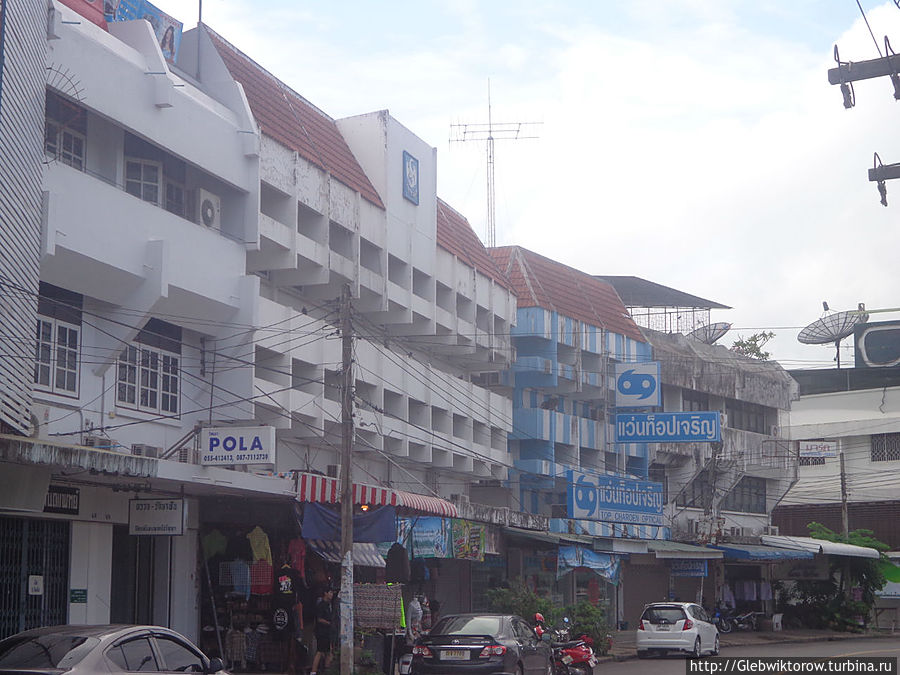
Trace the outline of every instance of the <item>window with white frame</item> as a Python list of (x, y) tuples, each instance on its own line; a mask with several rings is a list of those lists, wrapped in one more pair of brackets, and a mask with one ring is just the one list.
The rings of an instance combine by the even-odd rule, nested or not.
[(187, 203), (185, 185), (166, 177), (165, 184), (165, 210), (185, 218), (187, 214), (186, 209)]
[(127, 346), (120, 353), (117, 366), (117, 390), (116, 399), (119, 405), (143, 411), (177, 416), (180, 412), (180, 398), (181, 328), (156, 319), (151, 319), (139, 334), (134, 343)]
[(35, 338), (35, 354), (33, 380), (37, 389), (60, 394), (78, 396), (79, 376), (82, 295), (46, 284), (41, 282), (39, 296)]
[(137, 158), (125, 158), (125, 188), (128, 193), (152, 204), (159, 205), (160, 201), (162, 170), (162, 164), (156, 161)]
[(52, 160), (57, 160), (80, 171), (84, 171), (85, 167), (86, 132), (86, 114), (85, 110), (73, 102), (49, 90), (46, 97), (45, 140), (45, 155)]

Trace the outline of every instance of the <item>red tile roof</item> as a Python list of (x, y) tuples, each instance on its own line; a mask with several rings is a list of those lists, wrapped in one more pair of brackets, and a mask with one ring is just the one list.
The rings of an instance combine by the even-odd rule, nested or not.
[(339, 181), (348, 187), (359, 192), (366, 200), (383, 209), (383, 202), (357, 161), (333, 120), (207, 26), (204, 26), (230, 73), (243, 87), (253, 114), (263, 133), (289, 148), (298, 152), (303, 158), (324, 171), (328, 171)]
[(493, 259), (465, 217), (438, 197), (437, 204), (437, 215), (436, 236), (438, 245), (454, 255), (463, 262), (509, 290), (514, 290), (514, 288)]
[(629, 315), (621, 299), (611, 285), (590, 275), (520, 247), (513, 246), (488, 249), (488, 252), (506, 274), (518, 295), (518, 307), (540, 307), (642, 342), (646, 341), (637, 325)]

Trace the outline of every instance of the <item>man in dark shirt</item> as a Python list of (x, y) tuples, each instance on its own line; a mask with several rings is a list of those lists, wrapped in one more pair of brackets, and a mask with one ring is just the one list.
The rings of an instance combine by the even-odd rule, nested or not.
[(326, 669), (330, 666), (332, 658), (332, 632), (333, 618), (332, 601), (334, 593), (332, 588), (326, 588), (316, 603), (316, 622), (315, 626), (316, 652), (313, 661), (310, 675), (316, 675), (319, 665), (323, 662)]

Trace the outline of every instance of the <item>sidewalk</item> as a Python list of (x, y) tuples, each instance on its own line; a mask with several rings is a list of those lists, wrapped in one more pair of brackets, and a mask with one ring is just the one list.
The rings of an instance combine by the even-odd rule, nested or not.
[[(760, 644), (794, 643), (888, 637), (900, 638), (900, 632), (893, 633), (889, 630), (869, 630), (862, 633), (853, 633), (808, 629), (799, 630), (765, 631), (736, 631), (726, 634), (720, 634), (720, 644), (722, 648)], [(603, 656), (598, 657), (598, 661), (618, 661), (636, 658), (635, 630), (619, 631), (613, 634), (613, 646), (611, 652)]]

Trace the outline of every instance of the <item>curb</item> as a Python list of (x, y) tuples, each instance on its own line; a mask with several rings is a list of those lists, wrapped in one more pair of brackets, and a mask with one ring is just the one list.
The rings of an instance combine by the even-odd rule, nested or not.
[[(720, 641), (721, 648), (732, 647), (743, 647), (756, 645), (787, 644), (793, 644), (814, 642), (839, 641), (871, 638), (875, 639), (886, 638), (897, 638), (900, 634), (876, 632), (861, 634), (850, 633), (846, 634), (838, 634), (774, 637), (761, 637), (755, 640), (741, 641)], [(619, 662), (638, 659), (635, 649), (628, 653), (597, 656), (598, 663)]]

